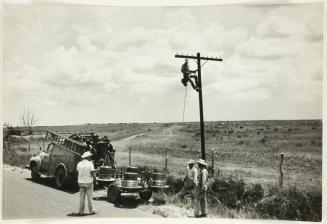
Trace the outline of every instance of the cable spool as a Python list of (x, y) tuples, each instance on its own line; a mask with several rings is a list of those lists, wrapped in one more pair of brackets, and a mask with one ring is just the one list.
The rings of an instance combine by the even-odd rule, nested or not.
[(135, 180), (136, 182), (138, 175), (137, 173), (127, 172), (124, 174), (124, 180)]
[(167, 183), (166, 174), (164, 173), (153, 173), (152, 176), (152, 186), (150, 187), (166, 187)]
[(102, 179), (106, 179), (110, 178), (115, 174), (115, 170), (110, 166), (101, 166), (99, 169), (99, 178)]
[(121, 186), (124, 188), (137, 188), (141, 187), (139, 185), (139, 181), (137, 180), (138, 176), (138, 174), (136, 173), (131, 172), (127, 172), (124, 174), (124, 178), (121, 182)]
[(166, 178), (166, 174), (164, 173), (153, 173), (152, 175), (152, 179), (155, 180), (165, 180)]
[(114, 171), (112, 167), (110, 166), (100, 166), (99, 171), (100, 174), (107, 174), (115, 172)]
[(137, 167), (127, 166), (126, 168), (126, 172), (134, 173), (138, 173), (139, 172), (139, 168)]
[(139, 188), (140, 186), (139, 187), (139, 182), (134, 180), (122, 180), (121, 182), (121, 186), (124, 188)]

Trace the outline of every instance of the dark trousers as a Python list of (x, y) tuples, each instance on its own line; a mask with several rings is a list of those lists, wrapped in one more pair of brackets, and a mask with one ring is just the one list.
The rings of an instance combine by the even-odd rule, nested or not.
[[(182, 80), (182, 81), (184, 84), (185, 85), (188, 83), (186, 82), (190, 82), (194, 90), (195, 89), (198, 87), (198, 77), (195, 75), (191, 75), (191, 73), (184, 73), (183, 76), (184, 76)], [(194, 83), (192, 79), (192, 77), (194, 79)]]
[(207, 190), (197, 190), (196, 193), (197, 202), (195, 208), (195, 215), (207, 215)]
[(197, 203), (196, 192), (196, 188), (195, 184), (192, 180), (186, 179), (184, 183), (184, 185), (182, 189), (178, 195), (181, 199), (184, 199), (185, 196), (190, 195), (191, 199), (191, 205), (194, 209), (194, 212)]

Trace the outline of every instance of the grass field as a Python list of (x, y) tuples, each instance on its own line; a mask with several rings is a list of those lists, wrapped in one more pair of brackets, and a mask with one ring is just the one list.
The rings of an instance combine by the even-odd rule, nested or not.
[[(239, 121), (205, 122), (206, 148), (206, 157), (209, 163), (212, 158), (211, 149), (214, 149), (215, 167), (222, 174), (239, 176), (250, 182), (276, 182), (279, 174), (278, 169), (280, 153), (284, 153), (284, 180), (286, 185), (295, 185), (306, 188), (321, 188), (322, 170), (322, 122), (318, 120), (300, 120), (296, 121)], [(198, 123), (151, 123), (147, 124), (129, 123), (131, 124), (123, 123), (119, 124), (97, 124), (66, 126), (40, 127), (35, 128), (35, 133), (41, 133), (45, 130), (49, 129), (68, 135), (77, 132), (94, 132), (101, 136), (106, 135), (114, 141), (135, 135), (137, 136), (124, 143), (112, 143), (117, 150), (117, 164), (122, 165), (128, 165), (128, 146), (132, 147), (132, 165), (144, 165), (155, 166), (164, 169), (166, 148), (167, 146), (169, 154), (168, 169), (176, 174), (183, 174), (187, 159), (200, 159), (200, 136)], [(14, 141), (14, 147), (24, 148), (18, 151), (28, 152), (29, 143), (31, 154), (44, 146), (42, 141), (27, 137)]]
[[(206, 154), (207, 161), (211, 164), (212, 155), (210, 149), (214, 149), (214, 166), (221, 179), (232, 176), (242, 180), (241, 182), (216, 180), (217, 184), (231, 184), (242, 188), (244, 181), (249, 187), (258, 184), (264, 188), (265, 194), (264, 200), (260, 201), (260, 209), (255, 212), (247, 212), (242, 218), (252, 218), (265, 217), (266, 213), (259, 215), (261, 209), (266, 207), (268, 211), (274, 211), (269, 206), (273, 208), (279, 207), (281, 203), (287, 203), (300, 197), (303, 203), (307, 203), (309, 208), (314, 207), (313, 212), (304, 218), (299, 215), (297, 209), (292, 207), (295, 202), (291, 203), (281, 218), (289, 219), (318, 220), (321, 212), (322, 166), (322, 120), (297, 120), (293, 121), (237, 121), (205, 122)], [(35, 127), (35, 133), (42, 134), (47, 128), (61, 133), (67, 136), (76, 132), (94, 132), (100, 136), (106, 135), (113, 140), (113, 145), (116, 150), (116, 161), (118, 166), (124, 166), (128, 165), (129, 146), (132, 150), (132, 165), (154, 167), (163, 170), (165, 166), (166, 152), (166, 146), (168, 150), (168, 169), (170, 174), (177, 178), (183, 175), (188, 159), (200, 159), (200, 135), (198, 123), (160, 123), (134, 124), (105, 124), (101, 125), (95, 124), (68, 126), (44, 127)], [(6, 140), (4, 146), (4, 162), (13, 165), (24, 165), (30, 156), (44, 146), (40, 136), (13, 137), (9, 148)], [(280, 153), (284, 153), (284, 190), (279, 190), (271, 187), (278, 185)], [(269, 214), (268, 218), (275, 217), (274, 214)], [(289, 214), (290, 210), (295, 210), (294, 214)], [(225, 216), (230, 217), (229, 209)], [(284, 211), (275, 211), (279, 214)], [(306, 206), (298, 205), (302, 208)]]
[[(205, 124), (206, 148), (206, 157), (209, 163), (212, 158), (210, 149), (214, 149), (214, 153), (215, 161), (214, 166), (219, 169), (221, 174), (232, 174), (241, 177), (247, 181), (252, 182), (265, 182), (269, 183), (277, 181), (279, 173), (278, 169), (280, 158), (280, 153), (284, 153), (284, 180), (286, 185), (297, 185), (300, 187), (321, 189), (322, 167), (322, 138), (321, 121), (246, 121), (242, 122), (208, 122)], [(187, 160), (191, 158), (197, 160), (200, 156), (200, 142), (199, 125), (196, 123), (188, 123), (186, 124), (162, 124), (162, 128), (158, 128), (152, 131), (139, 136), (129, 143), (133, 150), (133, 163), (141, 165), (147, 159), (146, 163), (155, 166), (162, 164), (164, 167), (165, 153), (165, 147), (168, 147), (169, 153), (169, 169), (173, 172), (182, 174)], [(127, 156), (127, 147), (119, 149), (125, 151)], [(141, 157), (144, 153), (148, 157)], [(126, 160), (123, 156), (122, 160)]]

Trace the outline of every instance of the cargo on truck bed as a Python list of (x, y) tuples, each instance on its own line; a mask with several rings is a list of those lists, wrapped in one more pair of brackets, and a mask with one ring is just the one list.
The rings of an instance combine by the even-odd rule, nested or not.
[(92, 158), (96, 168), (103, 165), (113, 167), (115, 166), (114, 155), (114, 150), (110, 150), (111, 143), (107, 141), (107, 137), (101, 140), (96, 138), (94, 133), (90, 133), (81, 138), (77, 138), (81, 134), (75, 134), (70, 137), (66, 137), (50, 130), (47, 130), (44, 139), (49, 142), (47, 148), (30, 158), (29, 167), (31, 171), (31, 175), (33, 180), (39, 179), (43, 175), (47, 177), (55, 178), (55, 181), (58, 188), (63, 188), (66, 183), (76, 183), (77, 177), (77, 169), (76, 171), (77, 164), (81, 159), (81, 155), (86, 151), (93, 149), (93, 158)]

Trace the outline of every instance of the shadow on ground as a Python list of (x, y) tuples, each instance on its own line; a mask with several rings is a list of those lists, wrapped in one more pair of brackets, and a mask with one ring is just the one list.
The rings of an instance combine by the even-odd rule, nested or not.
[(122, 197), (120, 201), (118, 201), (120, 202), (115, 204), (115, 207), (120, 208), (126, 208), (130, 209), (137, 208), (142, 202), (142, 200), (136, 197)]
[[(125, 208), (130, 209), (137, 208), (139, 205), (144, 203), (140, 198), (133, 196), (124, 196), (122, 197), (121, 197), (120, 201), (114, 205), (115, 207), (120, 208)], [(98, 197), (93, 197), (93, 200), (100, 201), (105, 201), (109, 203), (111, 202), (108, 202), (108, 198), (105, 196), (100, 196)]]
[(77, 184), (68, 184), (62, 189), (58, 189), (55, 184), (55, 181), (51, 178), (41, 178), (38, 180), (32, 180), (32, 178), (24, 178), (27, 180), (35, 183), (38, 184), (46, 186), (52, 188), (56, 190), (63, 191), (67, 193), (74, 194), (78, 192), (79, 192), (79, 186), (78, 188)]
[(71, 213), (67, 214), (67, 216), (72, 217), (78, 217), (89, 216), (96, 215), (94, 214), (89, 214), (87, 213), (81, 214), (74, 212), (75, 213)]

